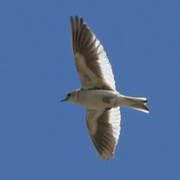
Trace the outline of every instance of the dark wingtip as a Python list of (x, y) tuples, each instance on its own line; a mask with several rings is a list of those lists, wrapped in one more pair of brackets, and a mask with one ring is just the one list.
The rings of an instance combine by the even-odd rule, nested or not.
[(70, 16), (70, 22), (72, 27), (73, 27), (74, 21), (74, 20), (73, 16)]
[(83, 24), (84, 22), (84, 20), (82, 16), (74, 15), (76, 16), (70, 16), (70, 21), (72, 22), (77, 21), (75, 22), (80, 22), (80, 24)]

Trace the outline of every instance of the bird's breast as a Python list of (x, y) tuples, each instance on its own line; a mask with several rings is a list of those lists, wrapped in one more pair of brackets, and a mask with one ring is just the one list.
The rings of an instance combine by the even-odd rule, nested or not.
[(102, 109), (109, 108), (113, 106), (113, 101), (117, 95), (117, 92), (108, 90), (81, 90), (80, 94), (79, 92), (79, 97), (77, 103), (78, 104), (86, 107), (90, 109)]

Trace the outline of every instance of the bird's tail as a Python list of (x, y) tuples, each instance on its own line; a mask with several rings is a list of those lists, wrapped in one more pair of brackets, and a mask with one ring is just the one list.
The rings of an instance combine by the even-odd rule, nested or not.
[(147, 98), (135, 97), (124, 96), (123, 98), (124, 98), (126, 105), (127, 106), (140, 111), (147, 113), (149, 113), (149, 109), (147, 105)]

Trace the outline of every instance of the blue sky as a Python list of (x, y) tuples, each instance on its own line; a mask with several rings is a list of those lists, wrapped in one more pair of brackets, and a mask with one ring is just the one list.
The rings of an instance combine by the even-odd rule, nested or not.
[[(19, 0), (1, 0), (0, 5), (0, 137), (0, 180), (42, 180), (76, 179), (80, 180), (101, 179), (107, 180), (111, 179), (136, 180), (180, 180), (180, 133), (179, 128), (180, 124), (179, 111), (180, 104), (179, 99), (180, 87), (179, 83), (180, 71), (180, 13), (179, 9), (180, 1), (154, 0), (121, 0), (101, 1), (93, 0), (89, 1), (79, 0), (73, 1), (65, 0), (33, 0), (29, 1)], [(72, 52), (69, 19), (71, 15), (82, 15), (101, 41), (105, 48), (113, 68), (118, 90), (127, 95), (136, 96), (144, 96), (148, 98), (151, 111), (149, 115), (122, 107), (122, 129), (115, 159), (108, 161), (100, 160), (93, 148), (87, 131), (85, 119), (85, 110), (81, 107), (66, 103), (58, 104), (58, 98), (63, 97), (68, 92), (80, 86), (80, 81), (75, 69)]]

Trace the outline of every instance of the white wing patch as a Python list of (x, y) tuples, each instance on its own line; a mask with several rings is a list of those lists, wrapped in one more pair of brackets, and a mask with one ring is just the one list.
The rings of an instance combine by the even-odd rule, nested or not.
[(97, 49), (98, 58), (97, 63), (99, 64), (101, 71), (103, 75), (103, 80), (108, 84), (115, 90), (116, 90), (115, 82), (113, 73), (112, 68), (112, 67), (109, 61), (106, 53), (103, 47), (100, 42), (93, 33), (93, 37), (94, 41), (96, 38), (95, 46)]
[(112, 108), (109, 113), (110, 113), (109, 118), (109, 122), (112, 126), (113, 135), (116, 141), (116, 145), (117, 145), (119, 138), (121, 128), (120, 124), (121, 120), (120, 109), (119, 107), (115, 108)]

